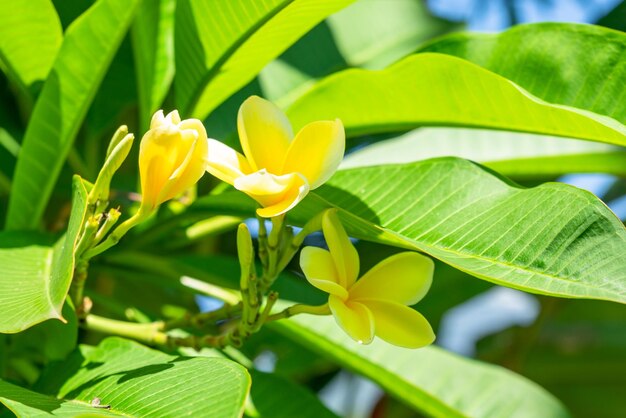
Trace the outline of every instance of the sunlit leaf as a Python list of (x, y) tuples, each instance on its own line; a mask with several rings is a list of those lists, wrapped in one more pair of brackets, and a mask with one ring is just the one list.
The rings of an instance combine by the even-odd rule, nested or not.
[(337, 418), (337, 415), (333, 413), (324, 407), (317, 397), (305, 389), (305, 388), (276, 375), (253, 370), (251, 373), (252, 380), (251, 399), (254, 409), (258, 412), (258, 418), (291, 418), (295, 417), (306, 418)]
[[(380, 166), (338, 172), (326, 186), (319, 190), (319, 196), (331, 204), (342, 208), (343, 218), (356, 236), (376, 241), (380, 240), (421, 250), (459, 269), (492, 282), (526, 291), (575, 298), (595, 298), (626, 303), (626, 267), (622, 255), (626, 249), (626, 231), (623, 225), (603, 203), (590, 193), (567, 185), (550, 182), (528, 190), (503, 181), (464, 159), (442, 158), (412, 164)], [(301, 207), (304, 220), (319, 210), (319, 204), (310, 199), (311, 207)]]
[(177, 4), (175, 46), (177, 76), (174, 81), (177, 105), (183, 114), (203, 119), (221, 103), (254, 78), (264, 65), (279, 55), (325, 17), (355, 0), (329, 0), (321, 2), (316, 0), (242, 0), (234, 2), (179, 0)]
[(13, 333), (21, 331), (48, 319), (63, 319), (62, 308), (73, 276), (74, 262), (74, 251), (85, 216), (87, 192), (84, 183), (77, 176), (74, 180), (74, 192), (73, 205), (67, 233), (53, 245), (47, 245), (39, 240), (35, 241), (28, 236), (23, 236), (13, 232), (0, 232), (0, 313), (0, 333)]
[(372, 71), (353, 69), (342, 71), (323, 80), (306, 93), (288, 109), (287, 113), (296, 127), (300, 127), (312, 120), (341, 118), (348, 136), (371, 133), (401, 131), (425, 125), (460, 126), (518, 131), (591, 140), (621, 145), (626, 144), (626, 127), (611, 118), (575, 108), (552, 105), (530, 94), (509, 80), (469, 62), (447, 55), (431, 53), (420, 53), (408, 57), (383, 71)]
[[(250, 377), (243, 367), (227, 359), (200, 357), (180, 357), (168, 355), (121, 338), (108, 338), (97, 347), (83, 346), (65, 362), (56, 364), (37, 385), (38, 394), (0, 380), (0, 401), (20, 416), (46, 416), (50, 413), (63, 417), (74, 417), (80, 414), (89, 414), (89, 416), (168, 417), (187, 415), (191, 411), (198, 416), (209, 416), (219, 418), (241, 417), (244, 402), (250, 386)], [(96, 398), (100, 398), (101, 405), (110, 405), (110, 409), (99, 409), (89, 405)]]
[(62, 41), (63, 35), (60, 21), (51, 0), (11, 0), (3, 3), (0, 15), (0, 67), (11, 81), (18, 87), (25, 98), (33, 103), (39, 86), (35, 83), (45, 80), (51, 68)]
[(384, 140), (359, 149), (347, 155), (341, 166), (342, 169), (375, 165), (408, 163), (435, 157), (448, 156), (457, 156), (481, 163), (506, 176), (518, 178), (555, 177), (574, 172), (601, 172), (619, 175), (626, 175), (626, 153), (623, 148), (611, 145), (549, 136), (500, 131), (459, 128), (420, 128), (395, 138)]
[(490, 417), (531, 418), (539, 416), (549, 418), (564, 418), (570, 416), (557, 399), (537, 385), (506, 369), (457, 356), (435, 347), (413, 350), (392, 346), (378, 339), (368, 346), (358, 345), (342, 331), (331, 317), (319, 317), (300, 315), (291, 319), (273, 324), (274, 328), (297, 342), (330, 358), (345, 367), (367, 377), (377, 383), (390, 393), (428, 416), (441, 417), (471, 417), (475, 418)]
[[(565, 184), (549, 183), (527, 189), (500, 178), (472, 163), (458, 158), (437, 158), (409, 164), (385, 165), (338, 171), (328, 183), (312, 193), (289, 214), (292, 223), (302, 224), (327, 207), (338, 206), (341, 218), (351, 235), (371, 241), (422, 251), (474, 276), (502, 285), (530, 292), (572, 298), (592, 298), (626, 303), (626, 264), (622, 261), (626, 246), (626, 229), (613, 213), (598, 199), (590, 193)], [(241, 194), (233, 192), (199, 199), (192, 211), (228, 211), (235, 214), (252, 213), (255, 205)]]
[(621, 99), (626, 70), (622, 60), (626, 49), (626, 33), (590, 25), (562, 23), (538, 23), (517, 26), (498, 34), (458, 33), (436, 40), (422, 48), (421, 51), (451, 54), (470, 61), (511, 80), (534, 95), (548, 102), (575, 107), (611, 117), (622, 123), (626, 123), (626, 102)]
[(413, 52), (425, 41), (451, 30), (457, 25), (432, 15), (424, 2), (409, 0), (380, 1), (376, 0), (360, 0), (332, 15), (313, 29), (275, 60), (269, 63), (260, 73), (258, 77), (265, 97), (282, 106), (289, 105), (319, 79), (332, 73), (352, 66), (374, 69), (381, 69)]
[(33, 111), (23, 142), (14, 177), (6, 225), (8, 229), (36, 229), (39, 225), (46, 205), (67, 154), (109, 65), (127, 30), (138, 4), (139, 0), (100, 0), (70, 25), (56, 59)]
[(142, 3), (132, 28), (133, 51), (135, 56), (135, 63), (137, 70), (137, 80), (139, 95), (139, 108), (141, 132), (148, 129), (151, 116), (159, 107), (163, 101), (173, 79), (174, 73), (174, 19), (176, 0), (147, 0)]

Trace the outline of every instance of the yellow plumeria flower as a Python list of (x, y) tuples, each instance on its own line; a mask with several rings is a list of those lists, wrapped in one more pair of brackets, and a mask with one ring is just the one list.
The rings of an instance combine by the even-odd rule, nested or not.
[(139, 154), (139, 165), (142, 193), (142, 209), (149, 212), (165, 201), (169, 200), (191, 187), (201, 178), (205, 171), (205, 160), (208, 149), (208, 140), (206, 131), (201, 121), (196, 119), (181, 120), (176, 109), (165, 116), (160, 109), (154, 115), (151, 121), (150, 128), (142, 138)]
[(319, 121), (310, 123), (302, 128), (294, 137), (291, 125), (284, 113), (272, 103), (257, 96), (251, 96), (241, 105), (238, 115), (238, 131), (244, 155), (215, 140), (209, 139), (209, 150), (207, 160), (207, 171), (216, 177), (228, 183), (253, 198), (263, 207), (256, 210), (259, 216), (267, 218), (282, 214), (294, 207), (309, 191), (318, 187), (330, 178), (337, 168), (343, 157), (345, 146), (345, 133), (341, 121)]
[(351, 338), (362, 344), (369, 344), (375, 335), (394, 345), (410, 348), (417, 348), (425, 346), (433, 342), (435, 338), (433, 331), (427, 320), (419, 313), (408, 306), (417, 303), (427, 292), (431, 285), (434, 265), (431, 259), (414, 252), (405, 252), (394, 255), (380, 262), (358, 280), (359, 268), (359, 255), (350, 241), (334, 210), (329, 210), (323, 215), (322, 228), (329, 250), (315, 247), (306, 247), (301, 251), (300, 264), (307, 279), (312, 285), (329, 294), (329, 307), (337, 322)]

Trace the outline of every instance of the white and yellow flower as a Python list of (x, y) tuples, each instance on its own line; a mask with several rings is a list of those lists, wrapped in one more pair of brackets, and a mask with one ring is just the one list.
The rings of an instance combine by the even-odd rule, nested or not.
[(322, 228), (329, 250), (315, 247), (306, 247), (301, 251), (300, 265), (307, 279), (312, 285), (329, 294), (329, 307), (337, 322), (351, 338), (362, 344), (369, 344), (375, 335), (394, 345), (411, 348), (423, 347), (432, 343), (436, 337), (429, 323), (420, 313), (409, 307), (422, 299), (430, 288), (434, 269), (433, 260), (414, 252), (405, 252), (394, 255), (380, 262), (358, 280), (360, 260), (356, 250), (350, 241), (334, 210), (329, 210), (323, 215)]
[(209, 138), (209, 145), (206, 170), (213, 175), (226, 182), (255, 199), (262, 207), (257, 210), (258, 215), (267, 218), (277, 216), (289, 210), (305, 197), (309, 191), (318, 187), (330, 178), (337, 168), (343, 157), (345, 146), (345, 133), (341, 121), (319, 121), (310, 123), (302, 128), (294, 137), (291, 125), (285, 114), (272, 103), (257, 96), (251, 96), (241, 105), (238, 115), (238, 131), (243, 151), (243, 155), (218, 141)]

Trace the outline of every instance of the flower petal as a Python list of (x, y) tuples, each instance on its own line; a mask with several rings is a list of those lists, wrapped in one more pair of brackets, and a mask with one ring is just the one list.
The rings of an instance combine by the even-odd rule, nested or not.
[(337, 296), (344, 300), (348, 298), (348, 291), (338, 283), (338, 277), (332, 256), (327, 250), (316, 247), (307, 246), (302, 249), (300, 256), (300, 265), (307, 280), (314, 286), (323, 291)]
[(139, 155), (139, 164), (142, 193), (142, 204), (154, 208), (164, 201), (159, 198), (168, 183), (171, 176), (186, 160), (189, 153), (194, 147), (195, 138), (193, 134), (183, 135), (176, 127), (165, 125), (148, 131), (141, 140)]
[(372, 341), (374, 334), (374, 319), (369, 309), (363, 304), (355, 302), (345, 302), (336, 296), (332, 295), (329, 298), (329, 306), (339, 326), (354, 340), (362, 344), (368, 344)]
[(293, 137), (293, 132), (289, 121), (283, 112), (272, 103), (257, 96), (252, 96), (244, 101), (239, 110), (238, 117), (238, 131), (243, 151), (253, 171), (266, 169), (271, 173), (279, 175), (283, 173), (280, 170), (290, 142)]
[(363, 303), (371, 312), (374, 318), (375, 330), (376, 336), (394, 345), (409, 348), (419, 348), (431, 344), (435, 339), (435, 335), (430, 325), (423, 315), (409, 307), (397, 303), (375, 300), (377, 301), (368, 301)]
[(162, 109), (160, 109), (151, 117), (150, 129), (155, 129), (160, 126), (166, 123), (164, 113)]
[(234, 184), (235, 188), (247, 194), (254, 199), (264, 207), (257, 210), (257, 214), (262, 217), (271, 217), (279, 215), (289, 210), (305, 197), (309, 190), (308, 183), (304, 177), (296, 173), (280, 176), (273, 175), (265, 170), (261, 170), (254, 173), (235, 179)]
[(247, 160), (243, 155), (219, 141), (209, 138), (208, 141), (208, 150), (206, 164), (206, 170), (211, 174), (221, 180), (232, 185), (236, 178), (252, 173), (252, 170)]
[[(177, 125), (181, 123), (181, 119), (178, 111), (177, 110), (173, 110), (165, 116), (164, 119), (168, 124)], [(199, 122), (197, 119), (195, 120)]]
[(357, 252), (352, 244), (339, 219), (335, 210), (329, 210), (325, 212), (322, 221), (322, 225), (323, 233), (331, 254), (335, 262), (335, 266), (339, 277), (339, 282), (344, 288), (349, 289), (356, 280), (359, 272), (359, 257)]
[(256, 212), (261, 218), (271, 218), (285, 213), (297, 205), (309, 193), (309, 186), (305, 179), (302, 178), (302, 183), (297, 187), (292, 188), (283, 198), (281, 201), (273, 205), (262, 208), (258, 208)]
[(282, 173), (297, 172), (303, 174), (309, 182), (311, 189), (315, 189), (328, 180), (337, 169), (343, 157), (345, 149), (345, 133), (341, 120), (331, 121), (319, 121), (308, 124), (299, 131), (289, 147), (282, 168)]
[(421, 300), (431, 286), (434, 269), (434, 264), (431, 259), (415, 252), (403, 252), (384, 259), (376, 265), (358, 280), (350, 289), (350, 300), (370, 299), (383, 300), (408, 305), (414, 304)]

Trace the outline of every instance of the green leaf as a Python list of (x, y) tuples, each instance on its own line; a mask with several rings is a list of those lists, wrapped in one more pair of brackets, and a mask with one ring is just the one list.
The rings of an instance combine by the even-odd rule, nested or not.
[(63, 360), (76, 348), (78, 337), (78, 320), (74, 308), (68, 298), (63, 306), (62, 311), (62, 315), (66, 322), (64, 323), (54, 319), (47, 320), (31, 327), (23, 332), (11, 336), (11, 345), (13, 353), (12, 357), (17, 357), (21, 354), (26, 357), (33, 356), (33, 353), (39, 353), (48, 360)]
[(429, 12), (425, 3), (408, 0), (381, 1), (377, 0), (360, 0), (332, 15), (314, 28), (278, 58), (265, 66), (258, 77), (263, 89), (263, 96), (282, 106), (290, 104), (319, 79), (339, 70), (352, 66), (380, 69), (413, 52), (424, 42), (435, 36), (449, 32), (455, 24), (433, 16)]
[(349, 66), (373, 69), (381, 69), (411, 53), (424, 41), (451, 31), (457, 24), (434, 16), (430, 13), (427, 5), (421, 2), (416, 2), (412, 0), (394, 0), (394, 2), (381, 2), (377, 0), (360, 0), (339, 12), (328, 17), (327, 22), (339, 51)]
[(177, 3), (175, 46), (177, 74), (174, 81), (176, 93), (177, 106), (183, 114), (203, 119), (215, 108), (256, 76), (267, 63), (276, 57), (328, 15), (347, 5), (355, 0), (330, 0), (322, 2), (315, 0), (243, 0), (235, 2), (208, 2), (188, 0), (181, 0)]
[(342, 163), (341, 169), (387, 164), (397, 164), (413, 162), (434, 157), (455, 156), (479, 162), (506, 176), (518, 178), (552, 178), (572, 172), (603, 172), (622, 176), (626, 175), (626, 153), (623, 148), (605, 144), (549, 136), (500, 131), (457, 128), (419, 128), (401, 136), (372, 144), (348, 154)]
[(304, 418), (337, 418), (337, 416), (322, 405), (318, 398), (304, 388), (277, 375), (260, 372), (261, 371), (251, 370), (252, 383), (251, 394), (251, 400), (254, 408), (258, 414), (258, 418), (291, 418), (295, 417)]
[[(476, 164), (458, 158), (439, 158), (403, 165), (387, 165), (338, 171), (327, 184), (314, 191), (289, 214), (290, 222), (301, 225), (327, 207), (338, 207), (341, 219), (351, 235), (357, 238), (424, 252), (462, 271), (493, 283), (530, 292), (562, 297), (599, 299), (626, 303), (626, 266), (623, 255), (626, 251), (626, 229), (613, 213), (591, 193), (561, 183), (548, 183), (529, 189), (516, 185), (485, 170)], [(256, 205), (241, 193), (233, 192), (199, 199), (189, 211), (225, 211), (239, 215), (252, 212)]]
[(532, 382), (506, 369), (457, 356), (435, 347), (413, 350), (392, 346), (378, 339), (368, 346), (359, 345), (344, 334), (331, 317), (317, 317), (300, 315), (291, 319), (273, 324), (274, 328), (297, 342), (330, 358), (343, 366), (376, 382), (389, 393), (427, 415), (437, 417), (500, 417), (523, 418), (544, 417), (548, 418), (567, 417), (568, 413), (556, 398)]
[(310, 206), (302, 206), (299, 218), (306, 219), (320, 210), (323, 200), (341, 208), (342, 218), (354, 235), (365, 239), (393, 243), (425, 252), (465, 272), (492, 282), (526, 291), (564, 297), (601, 299), (626, 303), (626, 264), (621, 262), (626, 248), (626, 231), (623, 225), (603, 203), (590, 193), (564, 184), (548, 183), (529, 189), (508, 183), (489, 174), (476, 165), (462, 159), (442, 158), (404, 165), (391, 165), (340, 171), (318, 193), (322, 200), (310, 199)]
[[(0, 250), (0, 309), (3, 313), (0, 317), (0, 333), (16, 333), (48, 319), (56, 318), (64, 321), (62, 314), (63, 305), (72, 279), (75, 260), (74, 250), (85, 218), (87, 193), (84, 183), (79, 177), (75, 177), (73, 187), (73, 203), (67, 233), (52, 246), (37, 242), (27, 236), (21, 237), (15, 232), (4, 232), (0, 234), (2, 244)], [(16, 235), (20, 242), (16, 242)]]
[(136, 69), (136, 74), (139, 96), (140, 130), (143, 132), (149, 128), (151, 116), (159, 107), (165, 98), (173, 79), (175, 70), (174, 63), (174, 20), (176, 0), (144, 0), (141, 6), (131, 30)]
[(7, 76), (20, 90), (24, 97), (33, 102), (38, 90), (37, 82), (45, 80), (52, 66), (55, 57), (63, 39), (61, 24), (51, 0), (16, 0), (3, 3), (0, 15), (0, 66)]
[(626, 30), (626, 3), (621, 0), (613, 10), (596, 22), (598, 25), (622, 31)]
[(50, 396), (43, 395), (10, 383), (0, 379), (0, 402), (12, 412), (17, 417), (48, 417), (52, 416), (65, 417), (77, 417), (81, 416), (96, 417), (119, 417), (120, 415), (104, 409), (97, 409), (90, 406), (88, 402), (70, 401), (60, 400)]
[[(623, 360), (623, 354), (626, 350), (626, 334), (619, 331), (626, 327), (626, 305), (611, 304), (587, 301), (561, 301), (551, 313), (545, 317), (538, 337), (526, 355), (522, 352), (518, 357), (523, 357), (520, 366), (524, 375), (546, 387), (568, 406), (573, 415), (582, 417), (607, 418), (619, 416), (626, 406), (626, 399), (614, 395), (626, 391), (626, 364)], [(510, 352), (510, 346), (502, 348), (502, 342), (506, 340), (495, 337), (481, 343), (482, 347), (489, 343), (487, 350), (501, 358)], [(603, 405), (600, 410), (596, 405)]]
[(463, 126), (526, 132), (591, 140), (621, 145), (626, 144), (626, 127), (611, 118), (578, 109), (549, 104), (527, 92), (509, 80), (469, 62), (448, 55), (429, 53), (420, 53), (409, 57), (382, 71), (372, 71), (353, 69), (340, 72), (323, 80), (305, 94), (288, 109), (288, 114), (296, 129), (313, 120), (341, 118), (348, 136), (363, 134), (405, 130), (424, 125)]
[(101, 0), (73, 22), (66, 32), (66, 36), (34, 109), (24, 139), (20, 156), (17, 163), (7, 218), (7, 229), (33, 229), (38, 227), (47, 202), (68, 152), (108, 67), (128, 28), (138, 4), (139, 0)]
[[(180, 357), (168, 355), (120, 338), (107, 338), (97, 347), (84, 346), (66, 361), (51, 368), (38, 384), (38, 390), (48, 395), (40, 394), (0, 381), (0, 400), (19, 416), (50, 416), (74, 417), (81, 413), (89, 415), (137, 417), (170, 417), (193, 413), (197, 416), (209, 416), (218, 418), (237, 417), (241, 415), (250, 384), (249, 376), (243, 367), (226, 359), (202, 357)], [(110, 410), (98, 409), (88, 406), (95, 397), (101, 398), (101, 405), (111, 405)]]
[(463, 33), (450, 35), (423, 47), (420, 51), (450, 54), (470, 61), (511, 80), (534, 95), (548, 102), (575, 107), (611, 117), (622, 123), (626, 123), (626, 102), (622, 98), (626, 67), (622, 58), (626, 52), (626, 34), (597, 26), (565, 23), (537, 23), (517, 26), (498, 34)]
[(93, 161), (85, 161), (85, 165), (92, 170), (88, 175), (83, 176), (95, 180), (105, 152), (106, 147), (111, 134), (121, 125), (136, 117), (138, 97), (132, 46), (129, 38), (125, 38), (120, 45), (109, 67), (89, 108), (81, 131), (84, 135), (81, 142), (76, 144), (76, 149), (83, 143), (82, 154), (86, 157), (91, 157)]

